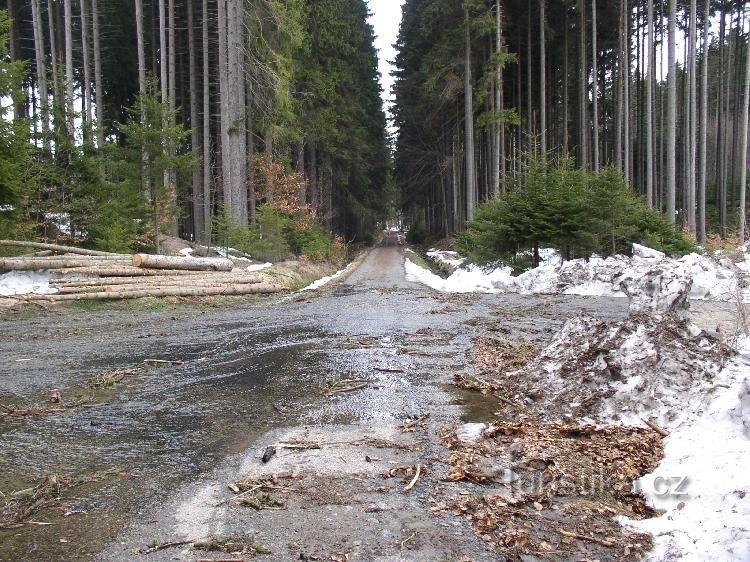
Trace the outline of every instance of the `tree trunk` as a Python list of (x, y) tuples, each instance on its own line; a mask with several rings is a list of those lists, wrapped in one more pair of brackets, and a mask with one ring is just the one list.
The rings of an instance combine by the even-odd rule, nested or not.
[[(496, 70), (495, 109), (499, 115), (499, 121), (496, 125), (494, 132), (495, 136), (494, 145), (496, 148), (497, 153), (493, 162), (494, 168), (494, 180), (493, 193), (497, 196), (501, 191), (505, 192), (505, 130), (503, 113), (504, 107), (503, 72), (504, 62), (499, 60)], [(496, 53), (502, 58), (504, 44), (502, 22), (503, 17), (502, 8), (502, 0), (496, 0)]]
[(212, 180), (211, 167), (211, 141), (210, 118), (211, 114), (210, 91), (210, 64), (209, 23), (208, 0), (203, 0), (202, 5), (202, 55), (203, 71), (202, 75), (203, 85), (203, 195), (203, 223), (205, 228), (204, 243), (208, 243), (210, 239), (212, 210), (211, 191)]
[(581, 168), (586, 169), (588, 166), (587, 141), (588, 135), (587, 105), (588, 75), (586, 58), (586, 35), (585, 12), (585, 5), (584, 0), (579, 0), (579, 23), (580, 27), (579, 32), (580, 79), (579, 88), (579, 159)]
[(101, 37), (99, 23), (98, 0), (91, 0), (94, 64), (94, 86), (96, 110), (96, 133), (98, 146), (101, 147), (104, 143), (104, 97), (102, 73), (101, 42)]
[(5, 240), (0, 240), (0, 247), (25, 247), (58, 252), (92, 256), (118, 256), (119, 254), (74, 247), (61, 245), (27, 241)]
[(64, 0), (64, 9), (65, 51), (65, 59), (66, 113), (67, 132), (70, 139), (74, 139), (74, 82), (72, 20), (72, 0)]
[(569, 61), (568, 29), (567, 6), (565, 12), (564, 26), (563, 55), (563, 105), (562, 109), (563, 131), (562, 145), (563, 147), (563, 157), (567, 158), (569, 155)]
[(654, 23), (653, 0), (648, 0), (647, 17), (648, 33), (648, 57), (646, 83), (645, 85), (646, 89), (646, 190), (647, 202), (650, 208), (654, 206), (654, 195), (653, 182), (654, 178), (653, 139), (653, 87), (654, 65), (655, 60), (654, 53)]
[(624, 152), (623, 156), (624, 164), (624, 174), (627, 182), (632, 184), (631, 135), (631, 121), (630, 70), (630, 23), (629, 0), (623, 0), (623, 27), (621, 32), (623, 39), (623, 73), (622, 77), (623, 81), (623, 144)]
[(593, 78), (592, 82), (593, 114), (593, 135), (592, 158), (594, 171), (598, 172), (600, 167), (599, 158), (599, 124), (598, 101), (598, 81), (597, 60), (598, 56), (597, 47), (597, 21), (596, 0), (592, 0), (592, 60), (592, 68)]
[(622, 148), (623, 132), (623, 113), (624, 81), (623, 77), (625, 61), (622, 31), (623, 24), (623, 20), (625, 16), (624, 11), (623, 0), (620, 0), (620, 5), (618, 21), (618, 43), (617, 66), (617, 88), (613, 95), (616, 99), (615, 134), (615, 141), (614, 145), (615, 157), (615, 167), (619, 170), (624, 173)]
[(545, 9), (545, 0), (540, 0), (540, 125), (541, 147), (541, 158), (546, 161), (547, 151), (547, 129), (546, 106), (546, 51), (545, 28), (546, 24)]
[(59, 56), (55, 36), (54, 13), (54, 8), (52, 0), (47, 0), (48, 29), (50, 38), (50, 50), (52, 67), (53, 83), (53, 101), (56, 108), (64, 108), (64, 96), (63, 89), (60, 82)]
[(704, 7), (703, 49), (703, 61), (701, 71), (701, 95), (700, 136), (700, 163), (698, 185), (698, 214), (699, 218), (698, 233), (698, 242), (704, 246), (707, 238), (706, 227), (707, 220), (706, 215), (706, 192), (707, 170), (707, 153), (708, 103), (708, 70), (709, 48), (708, 36), (710, 9), (710, 0), (705, 0)]
[(668, 45), (668, 81), (667, 104), (667, 166), (666, 201), (666, 216), (671, 223), (675, 224), (676, 184), (676, 80), (677, 68), (675, 62), (676, 12), (676, 0), (669, 0)]
[(38, 300), (54, 302), (72, 300), (108, 300), (129, 299), (151, 297), (176, 296), (184, 297), (191, 296), (236, 295), (275, 293), (283, 291), (284, 287), (267, 283), (259, 283), (257, 284), (223, 285), (214, 287), (209, 286), (193, 287), (175, 287), (148, 289), (139, 289), (131, 291), (101, 292), (74, 294), (52, 295), (35, 295), (28, 297), (28, 300)]
[[(197, 162), (201, 160), (202, 152), (199, 123), (197, 81), (197, 72), (195, 56), (195, 40), (193, 0), (187, 0), (189, 77), (190, 116), (191, 138), (191, 150)], [(203, 189), (202, 180), (202, 169), (197, 165), (193, 172), (192, 180), (193, 234), (196, 241), (203, 240), (205, 234)]]
[(465, 149), (466, 167), (466, 210), (467, 222), (472, 221), (474, 216), (476, 183), (475, 174), (474, 145), (473, 100), (472, 70), (471, 67), (471, 40), (469, 10), (465, 8), (465, 94), (465, 129), (466, 145)]
[(687, 207), (687, 222), (688, 230), (694, 237), (696, 234), (696, 182), (697, 132), (697, 96), (696, 87), (697, 83), (696, 68), (697, 28), (697, 0), (691, 0), (690, 9), (690, 25), (688, 49), (689, 61), (689, 136), (688, 191), (686, 199)]
[(136, 254), (132, 256), (132, 264), (136, 267), (151, 269), (187, 270), (192, 271), (231, 271), (235, 265), (232, 260), (225, 258), (199, 258), (176, 256), (170, 256), (146, 254)]
[(740, 139), (740, 161), (739, 204), (738, 231), (741, 245), (747, 240), (746, 223), (746, 204), (747, 182), (747, 171), (748, 163), (747, 159), (748, 145), (748, 115), (750, 104), (750, 48), (746, 46), (745, 61), (744, 90), (744, 97), (741, 110)]
[(41, 110), (41, 123), (43, 139), (43, 145), (47, 154), (51, 153), (51, 144), (49, 124), (50, 115), (49, 110), (49, 94), (47, 84), (47, 72), (45, 60), (44, 33), (40, 3), (40, 0), (32, 0), (32, 19), (34, 36), (37, 82), (37, 87), (39, 94)]
[(84, 83), (81, 88), (82, 92), (82, 102), (85, 109), (85, 119), (87, 127), (84, 128), (84, 144), (93, 145), (93, 140), (89, 137), (93, 131), (93, 98), (91, 90), (92, 86), (90, 58), (88, 12), (86, 8), (86, 0), (79, 0), (80, 6), (81, 30), (81, 44), (84, 74)]

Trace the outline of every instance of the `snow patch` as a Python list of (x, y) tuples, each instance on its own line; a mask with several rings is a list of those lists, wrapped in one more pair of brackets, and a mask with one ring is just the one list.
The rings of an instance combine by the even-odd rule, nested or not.
[(192, 257), (192, 256), (195, 251), (193, 248), (184, 248), (179, 251), (179, 253), (183, 256), (188, 257)]
[(59, 291), (49, 285), (50, 275), (46, 272), (24, 271), (12, 271), (7, 273), (0, 275), (0, 296), (7, 296), (29, 294), (53, 294)]
[(474, 443), (481, 437), (483, 433), (488, 427), (488, 425), (484, 423), (466, 423), (459, 426), (456, 430), (456, 437), (460, 440), (469, 443)]
[(300, 292), (314, 290), (322, 287), (343, 274), (347, 269), (343, 269), (338, 271), (332, 275), (319, 279), (315, 281), (309, 285), (301, 289)]
[(748, 374), (750, 370), (750, 336), (739, 341), (740, 355), (730, 362), (716, 378), (716, 391), (706, 396), (709, 403), (700, 410), (694, 410), (675, 423), (666, 424), (670, 434), (665, 440), (665, 457), (654, 472), (635, 482), (651, 506), (664, 512), (660, 517), (638, 521), (621, 518), (621, 523), (638, 531), (653, 533), (656, 544), (648, 559), (656, 561), (678, 559), (688, 561), (717, 560), (750, 560), (750, 473), (747, 469), (747, 462), (750, 457), (750, 441), (746, 424), (748, 411)]
[(273, 266), (273, 264), (271, 263), (265, 263), (261, 264), (255, 264), (251, 265), (246, 268), (248, 272), (254, 272), (261, 271), (265, 269), (267, 269)]

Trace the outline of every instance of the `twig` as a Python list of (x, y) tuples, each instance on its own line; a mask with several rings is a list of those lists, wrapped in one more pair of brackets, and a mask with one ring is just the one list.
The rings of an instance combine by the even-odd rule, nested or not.
[(378, 371), (383, 372), (391, 373), (404, 372), (404, 369), (395, 367), (374, 367), (374, 370)]
[(421, 464), (418, 464), (416, 468), (416, 472), (411, 482), (405, 487), (403, 491), (406, 492), (410, 491), (415, 485), (417, 482), (420, 476), (421, 472)]
[(179, 546), (182, 546), (187, 544), (191, 544), (196, 541), (190, 540), (179, 541), (169, 542), (158, 544), (154, 546), (139, 550), (137, 553), (141, 555), (145, 555), (162, 550)]
[(605, 540), (576, 533), (558, 529), (559, 533), (565, 536), (601, 545), (607, 547), (612, 547), (617, 546), (613, 543)]
[(213, 507), (218, 507), (227, 503), (231, 501), (237, 500), (259, 489), (264, 487), (264, 484), (259, 484), (247, 490), (213, 505)]
[(400, 550), (403, 550), (405, 547), (406, 543), (410, 541), (415, 538), (416, 534), (416, 532), (414, 532), (413, 534), (406, 539), (400, 543)]
[(651, 429), (663, 437), (667, 437), (669, 436), (669, 432), (655, 424), (645, 419), (641, 418), (642, 421)]

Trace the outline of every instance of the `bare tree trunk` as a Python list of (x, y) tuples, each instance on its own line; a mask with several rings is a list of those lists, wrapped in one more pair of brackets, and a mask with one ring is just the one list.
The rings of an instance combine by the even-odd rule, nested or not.
[(579, 88), (579, 154), (580, 166), (584, 169), (588, 168), (588, 158), (587, 149), (588, 129), (587, 110), (588, 74), (586, 58), (586, 36), (585, 5), (584, 0), (579, 0), (579, 23), (580, 27), (579, 32), (580, 79)]
[(74, 79), (73, 56), (72, 17), (72, 0), (64, 0), (65, 36), (65, 60), (66, 112), (66, 119), (68, 134), (71, 139), (74, 139)]
[(34, 31), (35, 57), (37, 78), (41, 109), (41, 124), (43, 137), (43, 145), (47, 153), (51, 153), (51, 144), (49, 124), (49, 94), (47, 84), (47, 71), (45, 61), (44, 34), (40, 4), (40, 0), (32, 0), (32, 19)]
[(740, 242), (743, 245), (747, 239), (746, 224), (746, 204), (747, 182), (747, 171), (748, 163), (747, 159), (748, 145), (748, 115), (750, 104), (750, 47), (746, 46), (745, 59), (744, 96), (741, 112), (740, 137), (740, 155), (739, 208), (738, 227)]
[(708, 69), (709, 47), (708, 37), (710, 0), (705, 0), (704, 7), (703, 49), (703, 60), (701, 72), (701, 99), (700, 132), (700, 162), (698, 186), (698, 209), (699, 213), (698, 238), (700, 244), (705, 244), (707, 239), (706, 232), (706, 192), (707, 170), (707, 153), (708, 103)]
[(101, 147), (104, 143), (104, 97), (102, 73), (101, 46), (101, 37), (99, 23), (98, 0), (91, 0), (94, 62), (94, 86), (96, 110), (96, 133), (98, 146)]
[[(503, 73), (504, 62), (499, 60), (496, 70), (495, 109), (499, 114), (499, 121), (496, 125), (494, 131), (495, 136), (494, 143), (497, 153), (493, 162), (494, 170), (493, 179), (494, 177), (493, 194), (498, 195), (501, 191), (505, 192), (505, 130), (503, 114), (504, 108)], [(504, 43), (502, 25), (502, 0), (496, 0), (496, 52), (501, 58), (504, 48)]]
[(676, 12), (676, 0), (669, 0), (668, 45), (668, 66), (667, 119), (667, 172), (666, 195), (666, 216), (671, 223), (675, 224), (676, 184), (676, 78), (677, 70), (675, 62)]
[(593, 98), (593, 145), (592, 149), (593, 165), (594, 171), (598, 172), (600, 167), (599, 160), (599, 124), (598, 101), (598, 81), (597, 60), (598, 56), (597, 47), (597, 21), (596, 0), (592, 0), (592, 66), (593, 78), (592, 82), (593, 88), (592, 94)]
[(209, 242), (210, 236), (212, 211), (211, 206), (211, 187), (212, 183), (211, 160), (210, 101), (210, 66), (209, 56), (210, 52), (209, 37), (209, 23), (208, 0), (202, 0), (202, 39), (203, 87), (203, 199), (203, 222), (205, 229), (204, 237), (205, 242)]
[(687, 222), (688, 230), (694, 237), (696, 234), (696, 191), (697, 123), (697, 95), (696, 88), (697, 84), (696, 67), (697, 29), (697, 0), (691, 0), (690, 9), (690, 26), (688, 47), (689, 65), (689, 133), (688, 192), (686, 200), (687, 206)]
[(720, 11), (720, 25), (718, 49), (719, 53), (719, 60), (718, 69), (719, 77), (717, 109), (716, 114), (717, 129), (716, 144), (715, 177), (715, 182), (716, 202), (719, 214), (721, 236), (724, 237), (725, 230), (726, 204), (721, 190), (721, 186), (723, 182), (723, 168), (722, 164), (724, 157), (724, 113), (723, 109), (724, 103), (724, 46), (726, 19), (726, 14), (723, 8)]
[(631, 103), (630, 88), (631, 84), (630, 67), (631, 62), (630, 55), (630, 23), (629, 0), (623, 0), (623, 27), (621, 32), (623, 39), (623, 52), (622, 54), (624, 62), (623, 69), (623, 133), (624, 137), (623, 141), (624, 155), (623, 153), (624, 167), (624, 174), (628, 183), (632, 183), (631, 136)]
[(81, 89), (82, 91), (83, 104), (85, 107), (85, 119), (89, 130), (84, 129), (84, 140), (85, 144), (93, 144), (90, 134), (93, 132), (93, 98), (91, 90), (92, 86), (89, 39), (88, 26), (88, 11), (86, 8), (86, 0), (79, 0), (80, 6), (82, 53), (84, 73), (84, 84)]
[(565, 10), (564, 31), (563, 76), (563, 105), (562, 109), (563, 131), (563, 137), (562, 141), (563, 151), (563, 155), (566, 159), (569, 155), (569, 61), (568, 28), (567, 9)]
[(653, 0), (648, 0), (648, 10), (647, 14), (648, 26), (648, 57), (646, 83), (646, 190), (647, 200), (649, 207), (654, 207), (654, 187), (653, 183), (654, 177), (653, 126), (653, 87), (654, 65), (654, 25)]
[(622, 30), (625, 13), (623, 0), (620, 0), (620, 4), (618, 24), (617, 86), (615, 95), (616, 99), (615, 138), (615, 165), (617, 169), (624, 173), (622, 144), (623, 136), (623, 113), (624, 81), (625, 51)]
[[(137, 39), (138, 74), (139, 78), (139, 95), (144, 96), (146, 92), (146, 69), (144, 43), (143, 8), (142, 0), (135, 0), (136, 31)], [(141, 180), (143, 195), (148, 202), (151, 198), (151, 185), (149, 173), (147, 173), (149, 164), (149, 156), (144, 148), (141, 155)], [(97, 133), (100, 143), (103, 142), (103, 128), (100, 113), (102, 111), (100, 103), (97, 101)], [(140, 117), (142, 126), (146, 125), (146, 118), (145, 109), (142, 108)], [(97, 84), (97, 100), (99, 96), (100, 87)]]
[(474, 145), (473, 100), (473, 94), (471, 60), (471, 40), (469, 10), (465, 8), (465, 108), (465, 129), (466, 145), (465, 149), (466, 157), (466, 210), (467, 222), (472, 221), (474, 216), (476, 183), (475, 174)]
[[(198, 125), (199, 119), (198, 107), (197, 74), (195, 51), (195, 40), (193, 0), (187, 0), (188, 47), (190, 112), (191, 142), (191, 150), (197, 160), (201, 159), (202, 151), (200, 135), (201, 130)], [(203, 207), (204, 203), (203, 197), (202, 170), (196, 165), (193, 172), (192, 183), (193, 221), (194, 241), (203, 240), (205, 228)]]
[(59, 107), (65, 107), (63, 102), (64, 96), (63, 89), (60, 82), (59, 56), (55, 39), (54, 11), (53, 0), (47, 0), (48, 27), (50, 39), (50, 49), (52, 66), (53, 82), (53, 103)]
[(541, 158), (546, 161), (547, 151), (547, 129), (546, 106), (546, 51), (545, 28), (546, 24), (545, 9), (545, 0), (540, 0), (540, 124), (541, 146)]

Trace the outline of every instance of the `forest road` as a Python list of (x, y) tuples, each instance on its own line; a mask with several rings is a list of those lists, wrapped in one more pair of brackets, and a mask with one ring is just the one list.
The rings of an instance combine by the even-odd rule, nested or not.
[[(440, 481), (448, 454), (437, 433), (452, 423), (488, 420), (495, 399), (462, 392), (448, 384), (454, 374), (472, 369), (467, 355), (473, 337), (491, 323), (501, 322), (513, 328), (507, 337), (543, 340), (568, 317), (583, 311), (602, 318), (622, 318), (628, 303), (610, 299), (501, 295), (445, 295), (405, 279), (403, 250), (392, 237), (384, 245), (371, 251), (362, 264), (335, 288), (258, 301), (237, 308), (170, 305), (154, 310), (108, 307), (71, 308), (55, 312), (35, 311), (0, 320), (0, 403), (45, 403), (52, 389), (59, 389), (64, 405), (75, 397), (96, 396), (91, 404), (53, 415), (0, 420), (0, 491), (24, 490), (53, 473), (59, 478), (92, 480), (69, 490), (29, 518), (37, 523), (0, 531), (0, 560), (123, 560), (144, 558), (136, 552), (152, 547), (147, 560), (227, 559), (228, 554), (197, 550), (187, 543), (154, 550), (159, 545), (233, 536), (271, 550), (263, 560), (496, 560), (462, 518), (433, 515), (430, 500), (451, 494), (451, 484)], [(243, 496), (253, 505), (242, 505), (228, 485), (244, 480), (264, 487)], [(132, 373), (101, 389), (102, 373), (117, 369), (135, 369)], [(174, 360), (174, 364), (143, 369), (145, 359)], [(270, 445), (277, 451), (266, 464), (260, 458)], [(406, 490), (417, 465), (421, 476)]]

